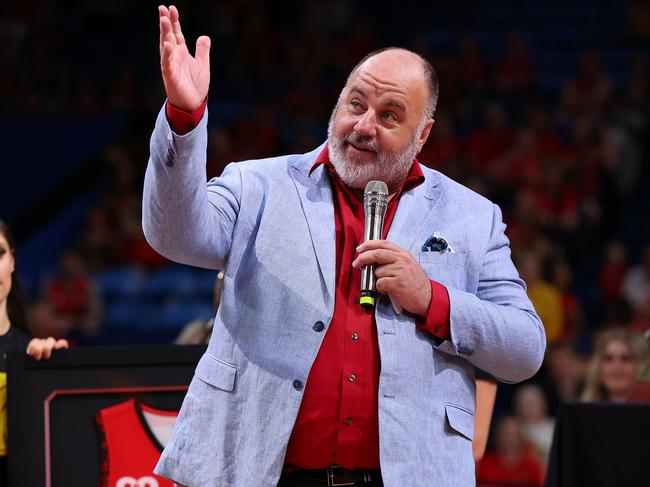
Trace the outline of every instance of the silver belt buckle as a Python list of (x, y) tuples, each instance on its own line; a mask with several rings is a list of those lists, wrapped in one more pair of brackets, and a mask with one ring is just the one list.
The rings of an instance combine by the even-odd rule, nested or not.
[[(337, 468), (344, 468), (338, 465), (334, 465), (327, 468), (327, 475), (328, 487), (351, 486), (355, 485), (355, 482), (336, 483), (334, 480), (334, 469)], [(364, 473), (364, 481), (365, 479), (365, 471)]]

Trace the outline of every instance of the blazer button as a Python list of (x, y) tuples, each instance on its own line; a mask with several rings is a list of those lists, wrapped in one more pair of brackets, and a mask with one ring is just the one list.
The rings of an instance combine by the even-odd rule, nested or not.
[(302, 382), (298, 380), (294, 380), (293, 382), (293, 386), (295, 390), (299, 391), (302, 390), (303, 386)]
[(319, 332), (323, 331), (324, 327), (325, 327), (323, 323), (324, 322), (318, 321), (312, 327), (314, 331)]

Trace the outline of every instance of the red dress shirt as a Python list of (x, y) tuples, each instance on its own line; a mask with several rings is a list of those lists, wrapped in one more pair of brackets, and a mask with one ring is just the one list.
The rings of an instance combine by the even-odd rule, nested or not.
[[(336, 282), (334, 315), (328, 328), (314, 329), (317, 333), (325, 333), (321, 347), (309, 374), (300, 408), (286, 452), (285, 465), (287, 469), (304, 468), (313, 469), (326, 467), (334, 464), (349, 468), (378, 468), (379, 464), (378, 395), (380, 360), (374, 311), (363, 308), (357, 301), (360, 295), (360, 270), (352, 268), (352, 263), (357, 255), (356, 247), (363, 242), (364, 218), (363, 202), (341, 181), (329, 159), (327, 146), (318, 157), (312, 169), (324, 163), (331, 176), (333, 194), (336, 237)], [(450, 338), (449, 311), (449, 299), (446, 287), (431, 280), (432, 297), (427, 316), (418, 319), (415, 325), (444, 340)], [(424, 175), (415, 160), (403, 184), (388, 204), (384, 226), (384, 239), (388, 232), (402, 193), (413, 189), (424, 182)], [(189, 114), (176, 109), (167, 103), (167, 116), (172, 130), (180, 134), (188, 132), (183, 128), (196, 127), (206, 107)], [(183, 115), (177, 118), (177, 111)]]

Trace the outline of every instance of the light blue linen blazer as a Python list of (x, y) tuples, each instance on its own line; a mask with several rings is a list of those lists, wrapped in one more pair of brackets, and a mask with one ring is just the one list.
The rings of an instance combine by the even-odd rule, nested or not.
[[(143, 227), (148, 242), (161, 254), (179, 263), (226, 271), (222, 299), (209, 348), (199, 362), (171, 437), (155, 472), (188, 487), (268, 487), (277, 485), (288, 443), (310, 370), (334, 312), (335, 272), (335, 232), (331, 183), (324, 165), (308, 174), (322, 147), (305, 154), (229, 164), (221, 176), (206, 183), (207, 112), (198, 127), (183, 137), (173, 133), (162, 109), (153, 132), (143, 194)], [(379, 299), (375, 312), (381, 361), (378, 410), (382, 477), (387, 487), (422, 486), (473, 486), (475, 482), (471, 442), (473, 434), (475, 403), (475, 366), (506, 382), (521, 381), (533, 375), (541, 365), (545, 347), (545, 332), (512, 262), (499, 207), (436, 171), (422, 167), (426, 182), (402, 195), (387, 239), (410, 251), (430, 277), (447, 286), (450, 300), (451, 340), (440, 342), (416, 327), (409, 313), (396, 314), (388, 298)], [(451, 244), (455, 253), (421, 252), (421, 246), (436, 230)], [(323, 332), (314, 331), (313, 326), (319, 320), (327, 326)]]

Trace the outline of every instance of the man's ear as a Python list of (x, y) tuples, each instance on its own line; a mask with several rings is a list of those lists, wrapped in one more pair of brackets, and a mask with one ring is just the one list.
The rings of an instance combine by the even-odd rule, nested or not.
[(426, 123), (421, 133), (419, 138), (419, 142), (418, 153), (421, 151), (429, 136), (431, 129), (435, 122), (434, 118), (430, 118)]

